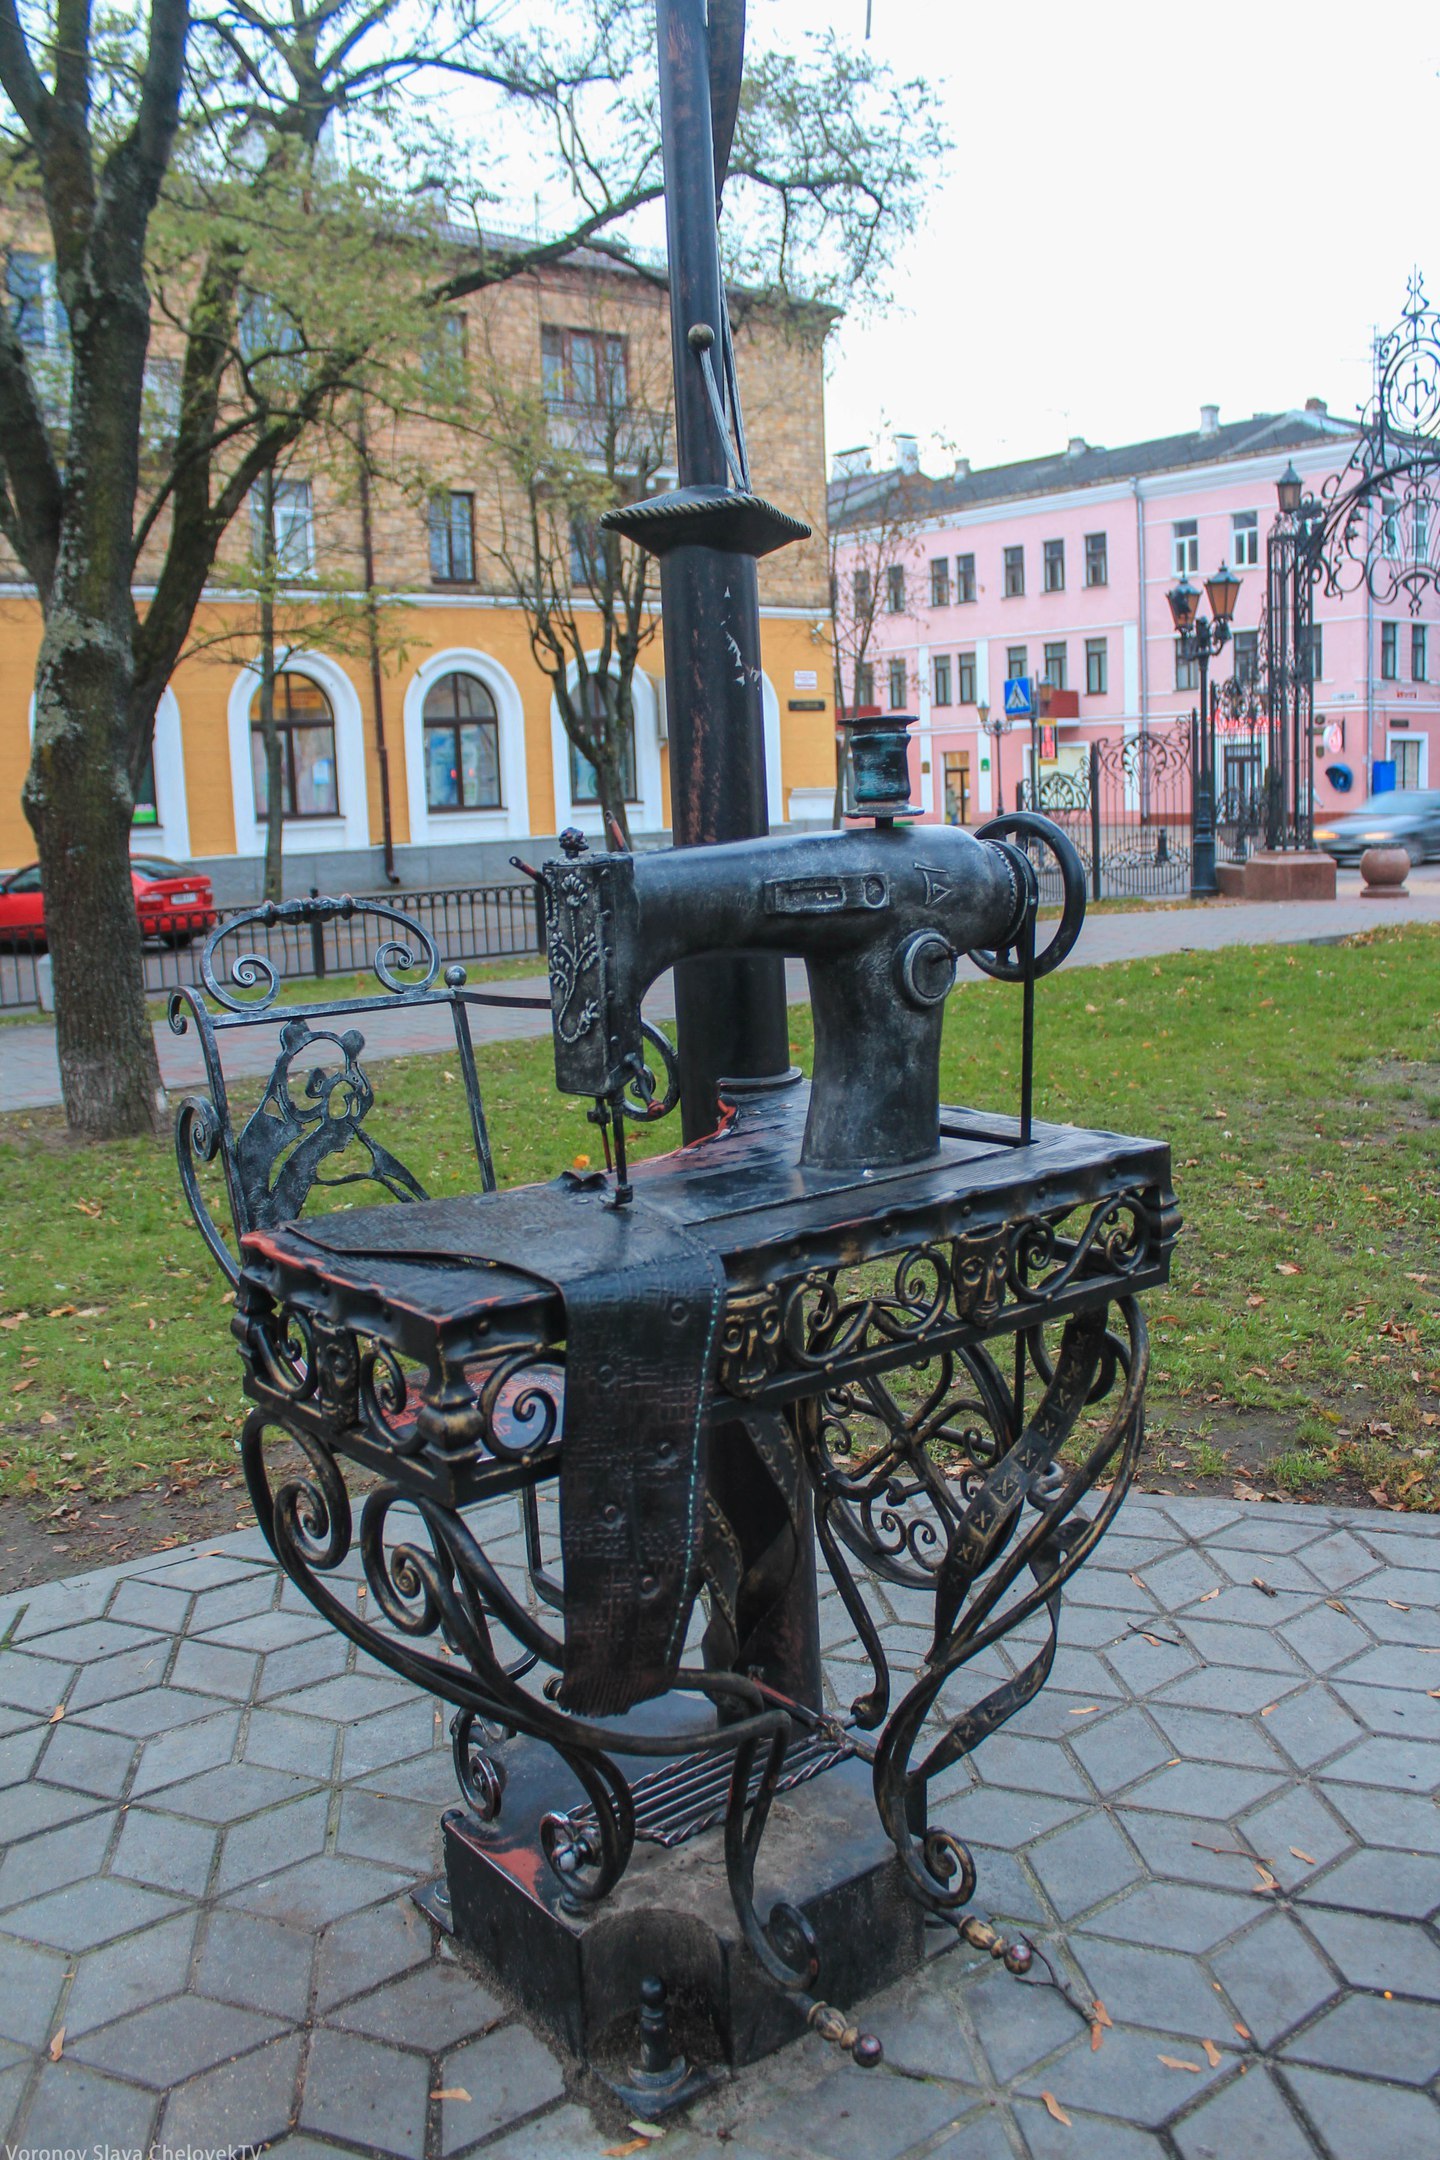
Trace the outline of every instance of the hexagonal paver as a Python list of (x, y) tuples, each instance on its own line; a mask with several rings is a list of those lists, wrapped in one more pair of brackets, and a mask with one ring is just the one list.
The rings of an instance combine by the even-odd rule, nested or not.
[(62, 1983), (67, 1975), (66, 1960), (59, 1955), (0, 1937), (0, 2037), (35, 2048), (48, 2041), (53, 2029), (53, 2014)]
[(500, 1999), (458, 1962), (435, 1959), (332, 2013), (332, 2022), (383, 2041), (435, 2054), (490, 2029), (508, 2014)]
[(1431, 2098), (1391, 2086), (1382, 2088), (1383, 2100), (1377, 2103), (1377, 2089), (1373, 2082), (1300, 2067), (1286, 2068), (1283, 2079), (1334, 2155), (1363, 2156), (1363, 2160), (1417, 2160), (1420, 2154), (1434, 2152), (1440, 2144), (1440, 2110)]
[(1220, 2078), (1226, 2065), (1212, 2067), (1202, 2049), (1184, 2035), (1119, 2026), (1105, 2033), (1102, 2047), (1095, 2051), (1086, 2037), (1075, 2039), (1061, 2056), (1027, 2077), (1021, 2089), (1033, 2097), (1048, 2089), (1068, 2112), (1070, 2105), (1114, 2116), (1147, 2128), (1158, 2128), (1194, 2102), (1197, 2094)]
[(1255, 1906), (1244, 1897), (1192, 1886), (1146, 1884), (1126, 1894), (1087, 1923), (1092, 1932), (1162, 1948), (1202, 1953), (1226, 1938), (1252, 1918)]
[(72, 2051), (81, 2060), (135, 2082), (165, 2090), (280, 2033), (283, 2021), (188, 1993), (102, 2025), (75, 2042)]
[(286, 2018), (302, 2019), (308, 2006), (315, 1940), (308, 1930), (225, 1909), (211, 1914), (194, 1971), (194, 1986), (208, 1996)]
[[(812, 2152), (818, 2135), (823, 2135), (832, 2160), (888, 2160), (929, 2138), (974, 2108), (974, 2094), (962, 2085), (892, 2075), (882, 2070), (863, 2073), (849, 2066), (835, 2069), (810, 2091), (788, 2093), (746, 2121), (746, 2132), (768, 2151)], [(447, 2154), (462, 2149), (449, 2141), (449, 2123), (444, 2148)], [(482, 2045), (498, 2047), (504, 2035)]]
[(10, 1911), (5, 1918), (6, 1930), (23, 1938), (77, 1952), (99, 1945), (176, 1911), (180, 1901), (123, 1881), (102, 1877), (91, 1877)]
[(1285, 2095), (1264, 2068), (1252, 2067), (1246, 2076), (1238, 2076), (1173, 2127), (1172, 2134), (1184, 2160), (1277, 2160), (1314, 2160), (1315, 2147)]
[(1327, 2005), (1338, 1993), (1336, 1978), (1293, 1919), (1283, 1912), (1271, 1912), (1243, 1937), (1211, 1958), (1211, 1969), (1257, 2042), (1263, 2047), (1273, 2046), (1283, 2035)]
[(396, 2160), (418, 2160), (424, 2151), (431, 2079), (429, 2067), (422, 2059), (352, 2034), (322, 2028), (314, 2036), (299, 2117), (302, 2126), (396, 2156)]
[(98, 1619), (63, 1628), (33, 1639), (33, 1649), (36, 1654), (75, 1664), (111, 1657), (122, 1651), (142, 1650), (149, 1654), (164, 1647), (164, 1638), (152, 1629), (144, 1629), (115, 1620)]
[(1352, 1913), (1306, 1908), (1305, 1924), (1345, 1977), (1355, 1987), (1391, 1990), (1440, 2002), (1440, 1949), (1419, 1923), (1366, 1917)]
[(322, 2013), (431, 1957), (433, 1944), (430, 1927), (407, 1896), (338, 1920), (323, 1929), (319, 1937), (315, 1985), (316, 2009)]
[(1440, 1908), (1440, 1873), (1432, 1857), (1379, 1850), (1361, 1850), (1307, 1884), (1302, 1894), (1306, 1903), (1335, 1906), (1361, 1913), (1420, 1919), (1433, 1916)]
[(66, 2032), (74, 2038), (114, 2019), (177, 1995), (185, 1987), (198, 1918), (194, 1912), (183, 1913), (84, 1955), (75, 1964), (75, 1977), (65, 2003)]
[(1427, 2086), (1440, 2070), (1440, 2013), (1432, 2000), (1422, 2003), (1379, 1994), (1353, 1994), (1284, 2046), (1285, 2059), (1417, 2086)]
[(104, 2125), (103, 2141), (123, 2150), (147, 2150), (157, 2106), (154, 2094), (99, 2073), (70, 2058), (44, 2065), (24, 2119), (13, 2127), (28, 2149), (74, 2149), (88, 2152), (96, 2141), (96, 2125)]
[(333, 1854), (316, 1857), (230, 1892), (227, 1902), (232, 1906), (261, 1913), (293, 1925), (315, 1927), (376, 1902), (412, 1883), (423, 1870), (418, 1869), (412, 1874)]
[[(170, 2093), (163, 2119), (163, 2140), (168, 2148), (188, 2146), (212, 2153), (257, 2151), (266, 2141), (283, 2137), (294, 2121), (302, 2036), (290, 2033), (231, 2062), (226, 2062), (179, 2085)], [(293, 2156), (293, 2147), (286, 2145), (287, 2156)]]

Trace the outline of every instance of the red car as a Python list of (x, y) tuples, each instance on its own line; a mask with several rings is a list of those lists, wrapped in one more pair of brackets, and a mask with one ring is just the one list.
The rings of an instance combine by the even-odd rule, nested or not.
[[(159, 939), (178, 949), (214, 927), (216, 916), (210, 879), (160, 857), (133, 857), (131, 863), (132, 882), (142, 937)], [(29, 865), (0, 880), (0, 944), (45, 949), (44, 901), (38, 865)]]

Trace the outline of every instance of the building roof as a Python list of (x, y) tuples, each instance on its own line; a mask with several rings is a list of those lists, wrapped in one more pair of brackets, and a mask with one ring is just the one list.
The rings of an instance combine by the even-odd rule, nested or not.
[(1075, 438), (1066, 450), (1012, 463), (935, 478), (896, 466), (880, 472), (853, 473), (830, 480), (827, 508), (832, 528), (863, 527), (882, 513), (922, 521), (1007, 502), (1306, 448), (1327, 440), (1352, 440), (1360, 432), (1358, 423), (1338, 421), (1315, 399), (1304, 409), (1272, 414), (1108, 449)]

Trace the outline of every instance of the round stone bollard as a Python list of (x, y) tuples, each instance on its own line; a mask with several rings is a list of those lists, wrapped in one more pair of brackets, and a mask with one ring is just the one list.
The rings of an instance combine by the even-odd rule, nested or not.
[(1408, 897), (1405, 881), (1411, 866), (1410, 856), (1404, 846), (1378, 846), (1369, 848), (1362, 854), (1359, 865), (1362, 877), (1361, 897), (1392, 899)]

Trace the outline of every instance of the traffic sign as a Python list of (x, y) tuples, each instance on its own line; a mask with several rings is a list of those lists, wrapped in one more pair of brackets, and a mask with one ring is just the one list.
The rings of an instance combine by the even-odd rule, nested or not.
[(1027, 676), (1018, 678), (1007, 678), (1004, 682), (1004, 712), (1008, 717), (1030, 719), (1034, 712), (1032, 679)]

